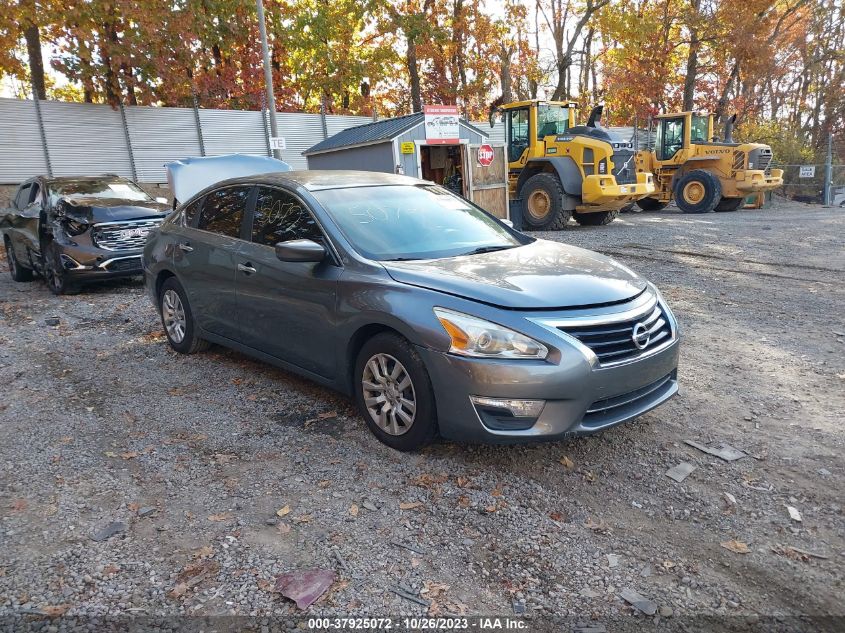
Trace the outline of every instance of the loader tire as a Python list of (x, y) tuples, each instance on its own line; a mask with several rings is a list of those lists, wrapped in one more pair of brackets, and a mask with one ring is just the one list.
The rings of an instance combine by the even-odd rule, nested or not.
[(582, 226), (601, 226), (609, 224), (617, 218), (621, 210), (609, 210), (611, 211), (582, 213), (576, 212), (573, 215), (578, 224)]
[(744, 202), (744, 198), (722, 198), (715, 208), (715, 212), (731, 212), (736, 210), (742, 206)]
[(560, 182), (556, 176), (545, 173), (540, 173), (531, 177), (525, 182), (520, 191), (520, 196), (523, 202), (523, 219), (526, 229), (539, 231), (564, 229), (570, 218), (571, 211), (563, 209), (564, 192)]
[(714, 211), (721, 199), (721, 184), (718, 178), (707, 170), (695, 169), (681, 176), (676, 182), (674, 192), (675, 203), (683, 213), (710, 213)]
[(646, 197), (640, 199), (636, 202), (637, 206), (644, 211), (659, 211), (663, 209), (668, 206), (668, 202), (662, 202), (653, 198)]

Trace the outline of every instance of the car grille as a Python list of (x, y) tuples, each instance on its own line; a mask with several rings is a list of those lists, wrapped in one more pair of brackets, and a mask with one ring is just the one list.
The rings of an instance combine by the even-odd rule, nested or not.
[(674, 371), (660, 379), (633, 391), (617, 396), (596, 401), (588, 408), (582, 421), (583, 426), (601, 425), (632, 413), (645, 410), (652, 404), (665, 398), (666, 393), (673, 389), (676, 378), (676, 372)]
[[(595, 353), (601, 365), (604, 366), (627, 361), (648, 353), (672, 340), (672, 329), (668, 318), (660, 304), (656, 303), (650, 311), (636, 318), (622, 321), (577, 326), (559, 325), (558, 329), (576, 338)], [(640, 335), (639, 346), (634, 341), (635, 328)], [(648, 332), (647, 339), (643, 332)]]
[(136, 257), (128, 257), (111, 260), (103, 267), (107, 271), (112, 272), (141, 271), (142, 268), (140, 255)]
[(771, 149), (767, 148), (758, 148), (753, 150), (749, 154), (749, 169), (762, 170), (766, 173), (769, 173), (773, 155)]
[(613, 154), (612, 159), (614, 166), (613, 171), (617, 184), (632, 184), (636, 182), (636, 170), (633, 157), (635, 152), (628, 150), (624, 150), (616, 149)]
[(112, 251), (119, 251), (143, 248), (150, 229), (158, 227), (163, 219), (155, 218), (122, 222), (103, 223), (94, 225), (92, 232), (92, 238), (95, 245), (100, 248)]

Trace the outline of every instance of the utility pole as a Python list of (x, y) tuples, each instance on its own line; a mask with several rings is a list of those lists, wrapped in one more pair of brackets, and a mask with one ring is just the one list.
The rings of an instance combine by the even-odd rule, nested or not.
[[(272, 68), (270, 62), (269, 50), (266, 29), (264, 8), (262, 0), (256, 0), (261, 43), (262, 47), (265, 84), (270, 123), (271, 136), (278, 137), (278, 129), (276, 115), (276, 110), (273, 86)], [(273, 148), (272, 153), (275, 158), (281, 159), (280, 150)]]
[(825, 206), (830, 206), (831, 202), (832, 176), (832, 141), (833, 135), (831, 131), (828, 136), (828, 143), (825, 170), (824, 189), (823, 196)]

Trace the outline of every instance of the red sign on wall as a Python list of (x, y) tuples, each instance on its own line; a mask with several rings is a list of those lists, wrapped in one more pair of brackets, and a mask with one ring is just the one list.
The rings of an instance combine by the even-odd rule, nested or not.
[(494, 152), (492, 146), (488, 144), (483, 144), (479, 146), (477, 153), (477, 160), (480, 165), (484, 167), (487, 167), (491, 165), (494, 159)]
[(459, 116), (458, 106), (454, 105), (424, 105), (425, 130), (426, 142), (430, 144), (456, 144), (460, 143)]

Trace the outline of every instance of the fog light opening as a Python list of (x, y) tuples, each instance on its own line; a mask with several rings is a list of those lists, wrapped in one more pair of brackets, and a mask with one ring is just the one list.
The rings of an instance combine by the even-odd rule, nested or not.
[(519, 430), (525, 430), (531, 428), (539, 417), (545, 405), (545, 400), (502, 399), (476, 396), (471, 396), (470, 398), (483, 425), (489, 429), (498, 431)]

